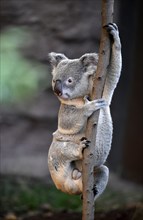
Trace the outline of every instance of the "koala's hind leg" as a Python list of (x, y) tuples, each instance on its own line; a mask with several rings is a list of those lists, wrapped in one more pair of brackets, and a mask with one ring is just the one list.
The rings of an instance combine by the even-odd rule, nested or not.
[(94, 196), (95, 201), (105, 189), (108, 182), (109, 173), (109, 169), (104, 165), (102, 165), (99, 167), (94, 169), (95, 180), (94, 184), (93, 191), (95, 198)]
[[(90, 142), (91, 141), (88, 141), (86, 137), (82, 137), (80, 140), (80, 142), (79, 146), (82, 150), (80, 156), (81, 154), (81, 158), (78, 159), (82, 159), (82, 155), (84, 155), (82, 153), (83, 149), (89, 146)], [(76, 180), (80, 178), (81, 178), (82, 175), (81, 171), (77, 168), (75, 168), (74, 170), (73, 168), (72, 177), (75, 181)]]

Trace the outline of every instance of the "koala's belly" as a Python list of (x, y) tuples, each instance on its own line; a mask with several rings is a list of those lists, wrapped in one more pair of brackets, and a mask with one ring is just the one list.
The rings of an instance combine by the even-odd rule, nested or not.
[(86, 123), (87, 119), (84, 117), (83, 110), (74, 106), (62, 105), (59, 112), (58, 129), (61, 133), (70, 134), (74, 134), (78, 133), (82, 130), (84, 130)]

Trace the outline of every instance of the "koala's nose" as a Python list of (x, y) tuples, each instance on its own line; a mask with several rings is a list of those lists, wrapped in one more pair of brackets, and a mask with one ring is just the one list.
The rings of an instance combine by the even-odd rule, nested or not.
[(62, 84), (61, 80), (56, 80), (54, 88), (54, 92), (59, 96), (63, 95), (62, 94)]

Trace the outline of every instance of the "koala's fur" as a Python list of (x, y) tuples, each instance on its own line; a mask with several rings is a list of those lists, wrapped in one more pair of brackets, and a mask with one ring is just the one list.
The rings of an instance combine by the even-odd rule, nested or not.
[(100, 109), (99, 119), (97, 127), (97, 137), (95, 145), (95, 182), (94, 187), (95, 199), (101, 194), (107, 185), (109, 172), (107, 167), (104, 165), (110, 150), (112, 138), (112, 121), (109, 108), (114, 90), (116, 86), (120, 76), (122, 62), (121, 53), (121, 45), (117, 26), (114, 23), (106, 25), (106, 29), (111, 37), (112, 46), (111, 57), (104, 89), (103, 94), (103, 99), (90, 101), (86, 98), (87, 94), (90, 98), (93, 84), (93, 78), (96, 73), (98, 59), (98, 55), (95, 53), (84, 54), (80, 59), (68, 59), (64, 54), (50, 53), (49, 55), (51, 63), (53, 67), (52, 76), (53, 74), (52, 86), (55, 93), (61, 102), (58, 119), (58, 130), (53, 135), (53, 141), (50, 147), (48, 155), (48, 165), (51, 176), (57, 188), (69, 194), (82, 194), (82, 171), (81, 162), (83, 155), (83, 149), (88, 146), (89, 142), (85, 137), (85, 131), (88, 117), (92, 115), (92, 113), (98, 109)]

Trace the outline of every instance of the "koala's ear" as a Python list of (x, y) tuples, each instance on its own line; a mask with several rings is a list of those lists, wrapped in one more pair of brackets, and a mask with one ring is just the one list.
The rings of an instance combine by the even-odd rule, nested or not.
[(61, 63), (61, 60), (66, 59), (68, 58), (63, 54), (59, 53), (52, 52), (48, 54), (48, 59), (53, 67), (56, 67), (57, 66), (60, 61)]
[(83, 66), (87, 67), (93, 65), (97, 65), (98, 61), (98, 54), (96, 53), (86, 53), (88, 54), (84, 54), (80, 59), (81, 63), (82, 61)]
[(98, 58), (98, 54), (94, 53), (88, 53), (86, 54), (85, 54), (79, 59), (81, 62), (84, 68), (84, 72), (88, 75), (89, 75), (89, 76), (94, 74), (96, 72), (97, 68)]

